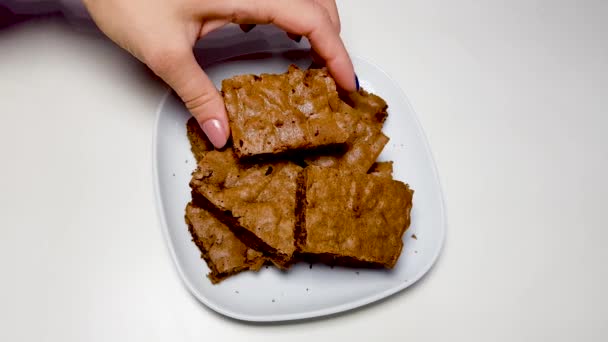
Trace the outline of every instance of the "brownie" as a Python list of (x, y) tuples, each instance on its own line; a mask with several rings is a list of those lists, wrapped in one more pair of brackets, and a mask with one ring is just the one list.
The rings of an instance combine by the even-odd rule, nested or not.
[(207, 138), (197, 121), (193, 116), (187, 122), (187, 136), (189, 140), (191, 146), (191, 150), (197, 162), (201, 160), (204, 155), (207, 151), (213, 150), (213, 146)]
[(382, 98), (363, 89), (347, 95), (344, 100), (352, 107), (358, 110), (362, 113), (362, 119), (381, 128), (388, 115), (388, 105)]
[(319, 69), (302, 70), (292, 65), (285, 74), (241, 75), (222, 81), (222, 91), (228, 115), (235, 152), (239, 158), (282, 153), (297, 150), (313, 150), (322, 147), (345, 143), (349, 137), (349, 131), (344, 127), (345, 115), (340, 109), (342, 104), (333, 79), (325, 68)]
[(373, 164), (368, 173), (379, 176), (385, 177), (392, 178), (393, 168), (393, 164), (392, 160), (387, 162), (377, 162)]
[(339, 165), (351, 170), (366, 173), (375, 162), (381, 153), (384, 147), (388, 143), (389, 139), (381, 130), (362, 120), (357, 123), (354, 131), (355, 133), (355, 139), (348, 143), (349, 148), (344, 155), (340, 156), (338, 163)]
[(231, 148), (221, 151), (212, 151), (205, 154), (191, 180), (192, 195), (195, 202), (211, 212), (223, 222), (244, 242), (249, 246), (268, 255), (277, 266), (285, 268), (291, 263), (295, 249), (294, 237), (295, 217), (295, 197), (297, 177), (302, 168), (294, 163), (287, 161), (271, 163), (243, 163), (238, 161)]
[(186, 208), (186, 213), (185, 218), (189, 228), (193, 240), (200, 250), (202, 258), (205, 260), (210, 270), (208, 277), (214, 285), (230, 276), (246, 270), (251, 270), (255, 271), (259, 270), (266, 260), (262, 253), (249, 248), (234, 235), (227, 226), (222, 223), (207, 211), (189, 202)]
[(346, 119), (343, 124), (349, 132), (349, 138), (346, 143), (346, 152), (307, 157), (305, 160), (307, 164), (328, 167), (338, 167), (360, 172), (367, 172), (376, 160), (389, 140), (387, 136), (382, 133), (382, 127), (387, 115), (387, 107), (386, 102), (379, 97), (362, 89), (360, 91), (349, 95), (345, 99), (340, 105), (340, 112), (346, 114)]
[(325, 168), (309, 165), (298, 177), (296, 216), (297, 220), (295, 236), (297, 249), (306, 257), (316, 258), (322, 261), (345, 265), (393, 268), (399, 257), (403, 246), (402, 237), (410, 223), (410, 212), (412, 205), (413, 191), (404, 183), (387, 178), (363, 173), (347, 171), (339, 168)]
[(291, 65), (287, 73), (237, 76), (223, 81), (222, 89), (231, 127), (231, 140), (224, 149), (215, 150), (193, 117), (187, 122), (187, 133), (197, 165), (190, 182), (192, 201), (186, 208), (186, 220), (193, 238), (210, 268), (209, 278), (215, 283), (244, 270), (258, 270), (266, 261), (284, 269), (300, 259), (348, 266), (394, 268), (403, 247), (403, 234), (409, 226), (413, 192), (408, 185), (392, 179), (393, 162), (376, 162), (389, 138), (381, 132), (388, 114), (386, 101), (364, 90), (349, 94), (338, 93), (334, 81), (325, 69), (301, 70)]

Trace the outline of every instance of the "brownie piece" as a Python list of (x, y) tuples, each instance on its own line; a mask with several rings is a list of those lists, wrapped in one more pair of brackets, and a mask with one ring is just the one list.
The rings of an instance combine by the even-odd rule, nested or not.
[(285, 74), (241, 75), (222, 81), (222, 91), (228, 115), (235, 152), (239, 158), (281, 153), (296, 150), (309, 150), (332, 145), (345, 143), (349, 137), (349, 133), (344, 126), (345, 113), (339, 111), (342, 103), (337, 92), (335, 82), (326, 69), (313, 69), (304, 71), (292, 65)]
[(208, 277), (214, 285), (230, 276), (246, 270), (258, 271), (267, 259), (261, 253), (248, 247), (235, 236), (226, 225), (223, 224), (207, 211), (189, 202), (186, 208), (185, 218), (189, 228), (193, 240), (200, 250), (202, 258), (205, 260), (210, 270)]
[[(358, 107), (351, 107), (346, 103), (341, 103), (341, 112), (346, 113), (345, 127), (348, 129), (350, 138), (347, 142), (347, 148), (345, 153), (341, 154), (331, 154), (306, 158), (307, 164), (328, 167), (336, 167), (348, 169), (359, 172), (367, 172), (374, 163), (390, 139), (382, 133), (382, 123), (386, 116), (386, 109), (380, 102), (373, 106), (369, 104), (370, 100), (365, 101), (359, 100), (353, 103)], [(376, 96), (375, 101), (385, 102)], [(381, 116), (378, 111), (384, 113)], [(364, 95), (358, 95), (360, 98)]]
[(346, 102), (352, 107), (360, 111), (364, 120), (377, 126), (381, 127), (388, 115), (388, 105), (382, 98), (363, 89), (347, 95)]
[(206, 153), (193, 174), (191, 185), (193, 198), (195, 202), (211, 212), (223, 222), (244, 242), (249, 246), (268, 255), (277, 266), (285, 268), (291, 263), (295, 249), (294, 237), (295, 217), (295, 198), (297, 177), (302, 168), (294, 163), (287, 161), (272, 163), (259, 163), (253, 164), (239, 162), (230, 147), (223, 151), (213, 151)]
[(387, 117), (388, 113), (388, 106), (384, 100), (378, 96), (367, 92), (363, 88), (358, 91), (349, 95), (349, 102), (353, 105), (343, 104), (343, 111), (349, 114), (349, 117), (354, 118), (356, 123), (351, 131), (351, 138), (348, 143), (349, 149), (342, 158), (341, 163), (347, 166), (355, 166), (355, 170), (363, 172), (367, 172), (381, 153), (385, 145), (388, 143), (389, 139), (382, 131), (383, 124)]
[(189, 140), (191, 146), (191, 150), (198, 163), (207, 151), (213, 150), (213, 146), (209, 140), (208, 140), (197, 121), (193, 116), (187, 122), (187, 136)]
[(345, 154), (339, 158), (339, 165), (351, 170), (366, 173), (377, 159), (381, 153), (384, 147), (388, 143), (389, 139), (381, 130), (362, 120), (357, 123), (354, 131), (355, 133), (355, 139), (348, 143), (349, 147)]
[(377, 162), (373, 164), (368, 173), (379, 176), (390, 178), (392, 178), (393, 168), (393, 164), (392, 160), (387, 162)]
[(321, 261), (345, 265), (392, 268), (396, 264), (403, 246), (402, 236), (410, 224), (410, 212), (412, 205), (413, 191), (404, 183), (383, 177), (357, 172), (351, 172), (337, 168), (323, 168), (309, 165), (298, 177), (297, 202), (296, 247), (306, 257), (317, 258)]

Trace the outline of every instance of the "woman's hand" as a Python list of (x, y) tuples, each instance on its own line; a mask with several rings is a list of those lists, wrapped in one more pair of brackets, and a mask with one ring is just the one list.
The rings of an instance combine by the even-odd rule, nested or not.
[(348, 91), (355, 91), (357, 86), (353, 66), (339, 34), (340, 24), (336, 6), (333, 0), (111, 0), (83, 0), (91, 15), (101, 30), (119, 45), (147, 65), (179, 95), (212, 143), (218, 148), (224, 146), (229, 136), (229, 126), (222, 97), (196, 61), (192, 50), (197, 40), (212, 31), (229, 23), (248, 24), (274, 24), (292, 35), (302, 35), (308, 38), (314, 51), (324, 62), (340, 87)]

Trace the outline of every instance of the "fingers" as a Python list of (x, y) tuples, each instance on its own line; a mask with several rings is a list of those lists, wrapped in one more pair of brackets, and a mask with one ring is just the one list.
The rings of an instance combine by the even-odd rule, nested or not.
[[(309, 0), (312, 1), (316, 1), (319, 5), (323, 6), (329, 15), (332, 23), (339, 33), (341, 29), (341, 24), (336, 3), (334, 0)], [(240, 29), (246, 33), (252, 30), (257, 25), (253, 24), (240, 24)], [(301, 40), (301, 36), (299, 35), (288, 34), (292, 39), (297, 41)]]
[(202, 27), (200, 31), (199, 36), (202, 37), (213, 31), (222, 27), (228, 24), (230, 22), (225, 19), (216, 19), (212, 20), (209, 20), (203, 23)]
[(356, 84), (354, 70), (349, 56), (336, 28), (332, 22), (331, 18), (326, 9), (315, 1), (305, 0), (260, 0), (256, 1), (244, 0), (223, 1), (219, 0), (204, 4), (204, 9), (219, 17), (226, 18), (236, 23), (246, 23), (273, 24), (292, 34), (303, 35), (309, 39), (312, 47), (325, 62), (330, 72), (340, 87), (348, 91), (356, 91)]
[(314, 0), (316, 1), (322, 6), (326, 9), (330, 17), (331, 21), (334, 26), (340, 33), (341, 29), (341, 24), (340, 20), (337, 6), (335, 0)]
[(220, 148), (225, 145), (229, 136), (229, 128), (223, 99), (214, 85), (198, 64), (190, 48), (182, 48), (169, 52), (165, 51), (159, 54), (148, 57), (146, 61), (149, 67), (171, 87), (180, 97), (188, 109), (198, 122), (204, 132), (215, 147)]

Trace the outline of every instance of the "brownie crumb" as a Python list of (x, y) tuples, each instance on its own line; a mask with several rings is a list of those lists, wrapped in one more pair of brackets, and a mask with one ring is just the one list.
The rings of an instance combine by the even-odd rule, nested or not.
[(239, 291), (237, 290), (234, 291), (236, 292), (234, 293), (239, 294)]
[(272, 299), (273, 304), (275, 301), (275, 299)]
[(410, 237), (412, 238), (416, 240), (417, 240), (417, 238), (416, 234), (414, 234)]

